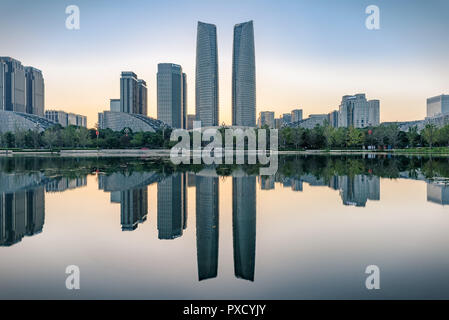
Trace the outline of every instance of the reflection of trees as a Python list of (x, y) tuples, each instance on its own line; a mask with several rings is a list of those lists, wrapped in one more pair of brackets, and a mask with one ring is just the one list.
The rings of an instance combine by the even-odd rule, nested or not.
[(370, 157), (353, 155), (341, 155), (337, 156), (323, 155), (321, 156), (287, 156), (279, 158), (279, 168), (278, 173), (286, 177), (299, 177), (304, 174), (311, 174), (316, 177), (323, 177), (327, 181), (335, 175), (352, 177), (363, 174), (368, 175), (374, 175), (387, 178), (398, 178), (401, 172), (408, 172), (411, 178), (417, 177), (420, 172), (426, 177), (429, 178), (437, 176), (442, 177), (449, 177), (449, 158), (439, 158), (395, 156), (397, 157), (383, 156), (374, 158)]
[[(334, 175), (352, 177), (362, 174), (375, 175), (381, 177), (398, 178), (402, 172), (407, 172), (410, 178), (416, 177), (421, 173), (427, 178), (436, 177), (449, 177), (449, 158), (445, 157), (373, 155), (287, 155), (279, 157), (279, 164), (278, 173), (286, 177), (299, 177), (305, 174), (310, 174), (318, 178), (323, 178), (327, 180)], [(98, 171), (107, 175), (116, 172), (129, 174), (133, 172), (156, 172), (165, 177), (177, 172), (197, 172), (205, 167), (201, 165), (185, 165), (177, 166), (171, 163), (169, 158), (82, 158), (72, 157), (68, 158), (58, 157), (5, 157), (0, 159), (0, 171), (7, 173), (43, 173), (49, 177), (56, 175), (69, 178), (77, 178)], [(261, 165), (229, 165), (223, 164), (216, 167), (217, 174), (226, 176), (231, 175), (236, 170), (242, 170), (250, 175), (257, 175)]]

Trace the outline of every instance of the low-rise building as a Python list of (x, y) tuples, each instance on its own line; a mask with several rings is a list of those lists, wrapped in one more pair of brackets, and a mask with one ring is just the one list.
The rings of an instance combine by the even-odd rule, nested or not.
[(63, 127), (66, 127), (70, 125), (82, 127), (87, 127), (87, 117), (82, 115), (72, 113), (68, 113), (64, 111), (60, 110), (47, 110), (45, 113), (45, 118), (49, 120), (59, 124)]

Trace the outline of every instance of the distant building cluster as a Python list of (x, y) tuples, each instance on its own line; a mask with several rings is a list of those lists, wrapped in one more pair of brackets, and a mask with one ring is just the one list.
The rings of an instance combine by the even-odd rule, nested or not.
[(48, 110), (46, 111), (45, 112), (45, 118), (55, 123), (59, 124), (63, 127), (67, 127), (72, 125), (75, 126), (83, 127), (87, 127), (87, 117), (82, 115), (72, 113), (68, 113), (64, 111), (60, 110)]
[[(159, 63), (157, 75), (157, 121), (147, 116), (147, 90), (146, 83), (142, 80), (138, 79), (135, 73), (130, 71), (122, 72), (120, 83), (120, 99), (110, 99), (110, 110), (98, 114), (98, 128), (103, 129), (109, 128), (115, 131), (120, 131), (126, 128), (136, 131), (154, 131), (166, 126), (174, 128), (193, 129), (193, 121), (201, 121), (202, 127), (219, 126), (219, 92), (217, 30), (216, 26), (208, 23), (198, 22), (197, 28), (195, 90), (195, 115), (187, 114), (187, 75), (183, 73), (182, 66), (172, 63)], [(234, 25), (234, 37), (232, 79), (232, 124), (236, 126), (243, 126), (254, 127), (256, 123), (256, 98), (254, 33), (253, 21)]]
[(426, 118), (422, 120), (408, 121), (392, 122), (388, 122), (384, 124), (394, 124), (398, 126), (399, 130), (406, 132), (411, 128), (415, 127), (419, 130), (424, 129), (426, 125), (430, 124), (440, 128), (448, 124), (449, 124), (449, 95), (441, 95), (429, 98), (427, 100)]
[(280, 129), (282, 126), (301, 121), (303, 120), (303, 109), (294, 109), (290, 113), (286, 113), (282, 114), (279, 118), (275, 118), (275, 113), (272, 111), (264, 111), (260, 112), (257, 122), (257, 126), (260, 127), (268, 126), (269, 128), (273, 128)]
[(148, 102), (147, 85), (146, 81), (139, 79), (135, 73), (131, 71), (122, 71), (120, 79), (120, 99), (110, 99), (109, 109), (98, 114), (98, 129), (110, 129), (114, 131), (121, 131), (128, 128), (134, 132), (144, 131), (155, 132), (166, 125), (161, 121), (151, 118), (147, 116), (148, 110)]
[[(260, 112), (258, 124), (260, 126), (267, 125), (271, 128), (280, 128), (285, 126), (294, 127), (299, 127), (307, 129), (311, 129), (318, 125), (322, 125), (327, 124), (335, 128), (342, 127), (348, 127), (363, 128), (371, 126), (378, 126), (380, 123), (380, 104), (379, 100), (367, 100), (365, 94), (357, 94), (352, 96), (347, 95), (343, 97), (339, 109), (326, 114), (312, 114), (307, 118), (303, 120), (303, 113), (302, 109), (293, 110), (290, 114), (284, 114), (278, 119), (274, 119), (274, 123), (270, 125), (271, 119), (275, 117), (273, 112)], [(268, 122), (264, 122), (264, 119), (268, 119)]]
[(296, 178), (283, 176), (280, 174), (273, 176), (259, 176), (260, 186), (262, 190), (266, 190), (275, 189), (275, 182), (280, 183), (285, 187), (289, 187), (294, 191), (303, 191), (303, 182), (307, 183), (311, 186), (326, 186), (335, 190), (339, 191), (343, 204), (348, 206), (365, 207), (368, 200), (372, 200), (376, 201), (380, 200), (380, 179), (378, 176), (360, 175), (356, 175), (352, 177), (346, 175), (342, 176), (335, 175), (327, 181), (322, 177), (317, 178), (314, 174), (304, 174)]
[(19, 130), (35, 130), (42, 131), (52, 126), (56, 123), (59, 123), (65, 127), (66, 125), (87, 126), (87, 120), (85, 116), (77, 115), (70, 113), (68, 114), (62, 111), (45, 111), (45, 86), (42, 71), (30, 66), (23, 66), (21, 62), (10, 57), (0, 57), (0, 132), (15, 132)]

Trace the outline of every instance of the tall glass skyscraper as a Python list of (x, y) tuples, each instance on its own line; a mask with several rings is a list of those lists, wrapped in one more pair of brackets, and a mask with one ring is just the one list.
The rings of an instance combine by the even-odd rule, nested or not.
[(123, 71), (121, 75), (120, 84), (120, 101), (121, 105), (120, 107), (120, 111), (126, 113), (138, 113), (138, 98), (139, 100), (137, 76), (134, 72), (127, 71)]
[(28, 113), (37, 115), (44, 118), (44, 81), (43, 76), (41, 71), (32, 67), (25, 67), (26, 95), (26, 112)]
[(185, 112), (183, 89), (183, 78), (182, 68), (180, 65), (169, 63), (158, 63), (157, 84), (157, 118), (170, 126), (174, 128), (183, 128), (186, 121), (184, 112)]
[(187, 77), (185, 73), (183, 73), (182, 76), (182, 85), (183, 83), (182, 89), (183, 107), (183, 116), (182, 120), (183, 124), (182, 128), (187, 129)]
[(3, 74), (1, 77), (2, 83), (2, 100), (0, 103), (0, 110), (11, 111), (26, 113), (26, 94), (25, 69), (21, 62), (9, 57), (0, 57), (0, 61), (2, 65), (1, 69)]
[(254, 34), (253, 21), (247, 22), (235, 25), (234, 29), (233, 52), (232, 87), (232, 124), (238, 126), (245, 126), (256, 127), (256, 106), (255, 61)]
[(134, 72), (130, 71), (124, 71), (121, 73), (120, 84), (120, 112), (128, 113), (133, 114), (138, 114), (147, 115), (147, 85), (145, 81), (138, 78)]
[(141, 79), (138, 79), (138, 93), (139, 97), (138, 102), (138, 113), (146, 116), (147, 114), (147, 85), (145, 81)]
[(195, 88), (196, 94), (196, 119), (202, 122), (202, 126), (218, 126), (219, 122), (219, 118), (218, 73), (218, 63), (217, 40), (216, 25), (198, 22), (197, 33), (196, 70)]

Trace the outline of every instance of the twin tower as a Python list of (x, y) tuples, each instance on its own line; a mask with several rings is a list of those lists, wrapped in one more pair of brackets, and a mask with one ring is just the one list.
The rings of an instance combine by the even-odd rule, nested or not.
[[(234, 29), (233, 50), (232, 83), (232, 126), (244, 126), (255, 127), (256, 123), (256, 105), (255, 60), (254, 34), (253, 21), (247, 22), (235, 25)], [(219, 125), (219, 89), (218, 66), (217, 31), (215, 25), (198, 22), (197, 33), (196, 64), (196, 77), (195, 82), (196, 98), (196, 120), (201, 121), (202, 127)]]

